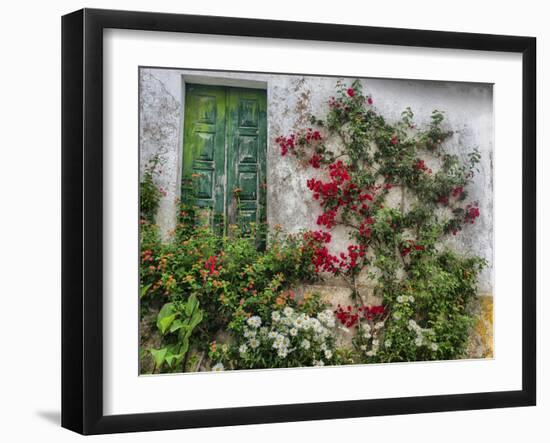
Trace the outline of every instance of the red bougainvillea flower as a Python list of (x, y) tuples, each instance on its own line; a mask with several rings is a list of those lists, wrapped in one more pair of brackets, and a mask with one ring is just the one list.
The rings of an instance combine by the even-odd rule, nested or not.
[(292, 134), (288, 137), (280, 136), (276, 138), (276, 142), (280, 147), (281, 151), (281, 155), (284, 156), (291, 150), (294, 149), (295, 145), (295, 141), (296, 137), (295, 134)]
[(398, 138), (396, 134), (392, 135), (391, 140), (390, 139), (391, 144), (395, 146), (395, 144), (396, 146), (398, 142)]
[(320, 168), (321, 164), (320, 165), (321, 157), (321, 156), (317, 154), (314, 154), (310, 159), (308, 163), (314, 168), (316, 169)]
[(338, 305), (336, 310), (334, 311), (335, 315), (342, 325), (346, 327), (350, 328), (354, 326), (358, 323), (359, 319), (359, 315), (357, 312), (353, 312), (352, 306), (345, 307)]
[(359, 200), (361, 201), (370, 200), (368, 201), (373, 201), (373, 196), (371, 194), (367, 193), (364, 193), (359, 195)]
[(452, 194), (453, 197), (457, 197), (461, 196), (464, 192), (464, 190), (462, 186), (460, 186), (453, 189)]
[(373, 101), (372, 97), (369, 96), (367, 99), (367, 103), (370, 105), (374, 104), (373, 103)]
[(338, 160), (338, 161), (330, 165), (329, 166), (330, 176), (336, 184), (341, 184), (345, 181), (349, 181), (350, 177), (347, 169), (342, 162), (343, 161)]
[(408, 255), (411, 251), (415, 250), (416, 251), (422, 251), (426, 248), (422, 245), (417, 244), (412, 240), (407, 240), (408, 246), (404, 247), (401, 251), (401, 255), (404, 257)]
[(335, 219), (337, 214), (337, 210), (330, 210), (318, 216), (317, 220), (317, 224), (321, 226), (325, 226), (329, 229), (335, 226)]
[(312, 242), (321, 243), (329, 243), (331, 240), (331, 235), (329, 232), (319, 231), (308, 231), (304, 233), (304, 239), (307, 243), (311, 244)]
[(420, 159), (419, 158), (415, 164), (414, 163), (414, 168), (421, 171), (429, 173), (433, 173), (431, 169), (427, 167), (424, 160)]
[(360, 235), (364, 237), (370, 237), (371, 233), (371, 229), (368, 227), (366, 222), (365, 222), (360, 225), (359, 230)]
[(363, 312), (365, 319), (369, 320), (373, 320), (377, 317), (381, 316), (385, 313), (385, 309), (383, 305), (380, 305), (376, 306), (369, 306), (364, 308)]
[(317, 130), (314, 131), (310, 128), (308, 128), (306, 133), (305, 135), (305, 139), (308, 143), (312, 141), (320, 141), (322, 138), (321, 133)]
[(209, 272), (211, 275), (218, 271), (216, 271), (216, 256), (211, 256), (206, 260), (205, 265), (205, 269), (209, 270)]
[(370, 321), (374, 320), (378, 317), (382, 316), (385, 312), (385, 308), (381, 305), (377, 306), (370, 306), (355, 308), (349, 305), (347, 306), (342, 306), (339, 304), (334, 312), (336, 317), (342, 325), (349, 328), (354, 327), (359, 321), (361, 314), (366, 320)]
[(468, 205), (467, 209), (466, 207), (465, 222), (467, 223), (474, 224), (476, 217), (477, 219), (480, 215), (480, 211), (478, 207), (476, 206)]
[(355, 92), (353, 88), (348, 88), (347, 91), (347, 93), (349, 97), (353, 97), (355, 96)]

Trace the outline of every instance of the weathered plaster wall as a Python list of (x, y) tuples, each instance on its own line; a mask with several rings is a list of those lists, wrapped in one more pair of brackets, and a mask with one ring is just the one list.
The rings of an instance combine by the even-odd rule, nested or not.
[[(167, 193), (162, 199), (157, 220), (166, 238), (175, 225), (180, 188), (183, 118), (185, 81), (250, 87), (267, 88), (268, 106), (267, 195), (267, 219), (271, 225), (279, 224), (288, 232), (297, 232), (302, 229), (317, 229), (315, 221), (320, 211), (316, 202), (308, 198), (310, 192), (305, 185), (312, 171), (299, 170), (292, 156), (281, 157), (274, 140), (278, 135), (287, 134), (297, 127), (307, 127), (307, 115), (312, 112), (322, 118), (326, 112), (326, 101), (334, 92), (338, 78), (257, 74), (230, 73), (167, 69), (145, 69), (140, 70), (140, 160), (142, 170), (153, 155), (159, 155), (161, 173), (156, 176), (157, 184)], [(492, 294), (493, 221), (492, 216), (493, 110), (491, 85), (478, 84), (378, 79), (364, 79), (364, 90), (371, 94), (376, 108), (389, 120), (397, 120), (406, 106), (411, 106), (417, 123), (421, 126), (428, 123), (432, 110), (438, 109), (446, 112), (446, 126), (455, 133), (446, 144), (448, 150), (464, 158), (472, 148), (477, 147), (481, 153), (481, 162), (470, 193), (471, 198), (478, 201), (481, 215), (475, 225), (470, 226), (450, 241), (458, 250), (482, 256), (488, 260), (490, 266), (480, 275), (479, 294)], [(347, 240), (346, 232), (335, 232), (333, 246), (337, 250), (343, 248)], [(328, 290), (338, 298), (347, 296), (345, 289), (337, 290), (339, 283), (333, 282), (334, 287)]]

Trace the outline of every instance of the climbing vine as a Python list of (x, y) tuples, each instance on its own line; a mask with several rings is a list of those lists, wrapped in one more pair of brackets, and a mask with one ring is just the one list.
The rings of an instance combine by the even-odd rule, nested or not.
[[(444, 245), (445, 237), (458, 234), (466, 226), (474, 223), (480, 214), (478, 204), (468, 199), (468, 190), (480, 159), (480, 153), (475, 149), (467, 155), (467, 162), (445, 151), (444, 143), (453, 133), (443, 128), (444, 112), (434, 110), (429, 125), (423, 129), (416, 126), (412, 110), (407, 108), (397, 123), (392, 124), (376, 111), (372, 96), (363, 94), (361, 82), (356, 81), (348, 86), (339, 82), (336, 96), (329, 99), (326, 119), (310, 116), (311, 127), (275, 139), (282, 156), (294, 156), (303, 166), (317, 171), (316, 177), (309, 179), (306, 184), (322, 211), (316, 221), (320, 230), (306, 233), (305, 238), (313, 249), (313, 261), (316, 272), (342, 277), (350, 287), (353, 304), (345, 307), (339, 306), (335, 313), (343, 326), (357, 330), (353, 340), (356, 361), (375, 362), (458, 358), (464, 351), (472, 318), (468, 310), (469, 304), (476, 295), (477, 275), (485, 263), (482, 258), (461, 256)], [(331, 252), (332, 230), (339, 225), (349, 231), (349, 244), (344, 251)], [(359, 289), (359, 282), (369, 280), (374, 285), (373, 294), (383, 302), (380, 306), (366, 306)]]

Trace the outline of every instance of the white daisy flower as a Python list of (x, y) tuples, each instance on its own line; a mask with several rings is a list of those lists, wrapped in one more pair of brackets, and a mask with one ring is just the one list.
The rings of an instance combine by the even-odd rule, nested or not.
[(324, 351), (325, 358), (330, 359), (332, 356), (332, 351), (327, 349), (327, 350)]
[(219, 372), (224, 371), (225, 368), (224, 367), (222, 363), (221, 362), (214, 365), (211, 370), (214, 372)]
[(366, 352), (366, 354), (368, 357), (372, 357), (376, 355), (377, 351), (373, 349), (374, 350), (370, 350)]
[(292, 319), (289, 317), (285, 317), (280, 320), (281, 324), (285, 325), (286, 326), (291, 326), (292, 324)]
[(384, 322), (377, 322), (374, 326), (375, 330), (378, 330), (384, 327)]
[(286, 317), (291, 317), (294, 312), (294, 311), (290, 306), (289, 308), (288, 306), (284, 308), (283, 313)]
[(386, 339), (388, 340), (385, 340), (384, 345), (386, 348), (390, 348), (392, 344), (392, 341), (390, 339)]
[(361, 345), (360, 348), (362, 351), (366, 351), (367, 347), (366, 345)]
[(310, 344), (309, 340), (305, 339), (301, 342), (301, 347), (306, 350), (310, 349), (311, 344)]
[(254, 338), (253, 338), (249, 340), (249, 344), (252, 349), (255, 349), (260, 346), (260, 341), (258, 339)]
[(260, 317), (258, 316), (252, 316), (247, 320), (247, 324), (251, 327), (254, 328), (258, 328), (260, 327), (262, 322)]
[(277, 355), (281, 358), (286, 358), (286, 357), (288, 354), (288, 348), (284, 347), (283, 347), (279, 349), (278, 350)]
[(241, 354), (245, 354), (248, 350), (248, 348), (246, 344), (242, 344), (239, 348), (239, 353)]
[(300, 316), (296, 318), (294, 322), (294, 326), (299, 329), (304, 325), (304, 321), (302, 317), (300, 317)]
[(278, 349), (284, 348), (289, 346), (288, 345), (290, 344), (290, 340), (288, 338), (281, 334), (277, 334), (277, 336), (274, 341), (273, 346), (273, 348)]
[(415, 340), (415, 345), (418, 347), (422, 346), (423, 342), (423, 338), (420, 336), (418, 336)]
[(298, 332), (299, 331), (295, 328), (291, 328), (289, 331), (289, 334), (292, 336), (297, 336)]
[(397, 297), (397, 302), (399, 303), (403, 303), (405, 301), (405, 297), (402, 295), (401, 295)]
[(334, 327), (335, 325), (335, 321), (333, 312), (331, 310), (327, 309), (318, 315), (318, 319), (327, 326), (330, 327)]
[(377, 339), (373, 339), (372, 343), (373, 347), (377, 348), (378, 346), (379, 348), (379, 340)]
[(408, 325), (409, 329), (413, 330), (418, 331), (421, 329), (416, 322), (412, 319), (411, 318), (408, 322)]
[(275, 339), (277, 336), (277, 332), (273, 330), (271, 330), (268, 334), (268, 338), (271, 339)]
[(279, 311), (273, 311), (271, 315), (272, 321), (276, 322), (280, 320), (281, 317)]
[(414, 296), (410, 295), (408, 298), (409, 302), (414, 303), (415, 299)]

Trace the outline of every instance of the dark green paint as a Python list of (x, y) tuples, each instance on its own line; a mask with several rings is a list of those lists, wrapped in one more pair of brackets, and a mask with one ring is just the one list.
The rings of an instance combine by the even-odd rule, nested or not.
[[(215, 216), (211, 221), (221, 216), (228, 223), (233, 224), (265, 221), (266, 213), (266, 194), (265, 190), (266, 176), (267, 115), (266, 91), (253, 89), (195, 85), (187, 85), (186, 90), (183, 168), (183, 178), (188, 178), (193, 174), (199, 174), (196, 202), (199, 206), (213, 209)], [(184, 198), (188, 191), (184, 185), (182, 191)], [(238, 201), (235, 192), (236, 188), (240, 189)]]

